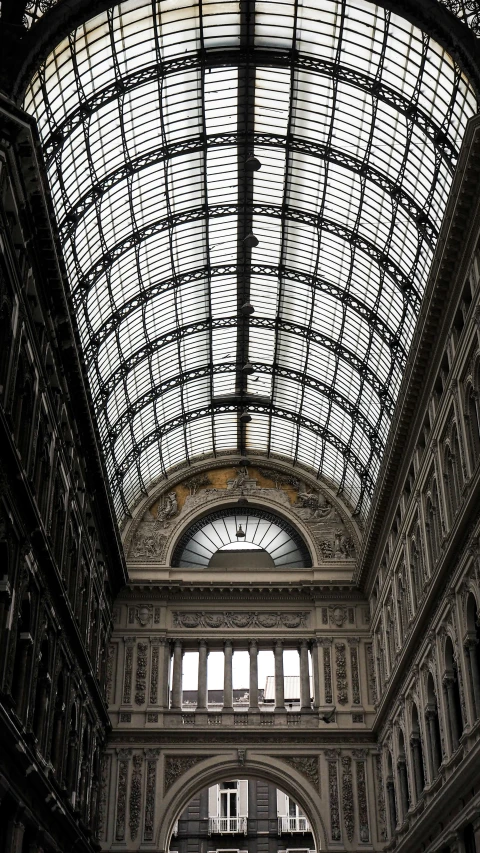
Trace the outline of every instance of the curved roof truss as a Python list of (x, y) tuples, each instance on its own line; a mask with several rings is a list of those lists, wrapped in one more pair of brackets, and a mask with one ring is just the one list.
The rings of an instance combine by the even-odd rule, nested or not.
[[(30, 85), (25, 105), (38, 119), (83, 347), (118, 515), (126, 512), (153, 480), (183, 460), (230, 451), (274, 454), (309, 465), (338, 489), (359, 514), (368, 511), (466, 123), (477, 107), (471, 86), (449, 55), (427, 35), (389, 11), (362, 0), (247, 0), (204, 3), (200, 0), (129, 0), (105, 11), (70, 34), (46, 59)], [(241, 308), (248, 302), (256, 308), (252, 315)]]

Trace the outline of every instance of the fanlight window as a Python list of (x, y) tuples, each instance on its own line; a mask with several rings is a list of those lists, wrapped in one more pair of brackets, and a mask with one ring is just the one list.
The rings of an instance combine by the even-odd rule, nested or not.
[[(176, 547), (172, 562), (174, 566), (185, 567), (223, 566), (229, 553), (243, 558), (248, 553), (247, 561), (239, 558), (238, 565), (248, 566), (249, 562), (255, 567), (311, 567), (311, 559), (306, 546), (300, 536), (289, 523), (274, 514), (253, 508), (238, 511), (231, 509), (221, 510), (207, 516), (198, 522), (185, 533)], [(270, 560), (259, 564), (255, 559), (257, 552), (263, 552)], [(229, 560), (229, 565), (235, 566), (235, 560)]]

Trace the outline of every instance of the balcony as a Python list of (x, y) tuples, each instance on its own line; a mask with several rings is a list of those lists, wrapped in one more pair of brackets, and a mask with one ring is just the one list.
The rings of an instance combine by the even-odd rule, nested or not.
[(310, 824), (305, 816), (283, 816), (278, 818), (278, 830), (279, 834), (286, 833), (292, 833), (299, 832), (303, 833), (307, 832), (311, 832)]
[(236, 834), (243, 833), (245, 836), (247, 833), (247, 817), (209, 817), (209, 835), (214, 834)]

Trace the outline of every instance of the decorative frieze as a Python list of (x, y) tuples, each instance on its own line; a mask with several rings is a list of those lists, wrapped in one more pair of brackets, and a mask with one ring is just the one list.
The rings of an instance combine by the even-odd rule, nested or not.
[(283, 757), (282, 755), (282, 760), (286, 762), (296, 770), (308, 779), (308, 780), (314, 787), (318, 792), (320, 788), (320, 780), (318, 762), (318, 757), (301, 756)]
[(144, 841), (153, 841), (154, 831), (155, 806), (156, 788), (156, 783), (157, 763), (160, 752), (158, 749), (146, 749), (146, 784), (145, 807)]
[(347, 837), (350, 842), (352, 841), (354, 832), (354, 816), (353, 793), (352, 773), (351, 768), (352, 759), (348, 755), (341, 758), (342, 770), (342, 801), (343, 821)]
[(350, 648), (351, 675), (352, 681), (352, 704), (361, 704), (360, 693), (360, 684), (359, 671), (358, 652), (359, 638), (355, 637), (356, 638), (349, 638), (348, 641)]
[(143, 757), (139, 755), (133, 755), (133, 767), (130, 791), (130, 798), (129, 805), (130, 809), (129, 818), (130, 835), (132, 841), (136, 840), (138, 832), (140, 819), (142, 780), (142, 771)]
[(137, 638), (131, 637), (124, 638), (125, 646), (124, 682), (123, 689), (123, 695), (122, 700), (123, 704), (128, 704), (131, 702), (133, 667), (133, 648)]
[(131, 752), (130, 749), (118, 750), (118, 765), (117, 788), (117, 809), (116, 816), (115, 839), (118, 841), (124, 841), (125, 836), (128, 775)]
[(136, 672), (135, 695), (135, 703), (140, 706), (144, 704), (146, 700), (146, 691), (147, 661), (148, 643), (142, 642), (137, 644), (137, 661)]
[(268, 629), (282, 628), (293, 629), (307, 627), (310, 615), (308, 611), (298, 612), (252, 612), (248, 611), (228, 612), (192, 612), (173, 612), (173, 619), (174, 627), (179, 627), (189, 629), (207, 628), (212, 629), (232, 628), (243, 629), (259, 628)]
[(355, 761), (356, 767), (356, 776), (357, 798), (358, 805), (359, 833), (360, 841), (366, 843), (370, 842), (370, 834), (368, 816), (367, 798), (366, 789), (366, 763), (362, 760)]
[(330, 819), (331, 841), (341, 841), (340, 819), (339, 808), (337, 758), (333, 760), (328, 760), (328, 767), (329, 793)]
[(345, 643), (339, 643), (335, 645), (336, 671), (337, 700), (339, 704), (344, 705), (348, 703), (348, 688), (346, 662), (346, 658)]

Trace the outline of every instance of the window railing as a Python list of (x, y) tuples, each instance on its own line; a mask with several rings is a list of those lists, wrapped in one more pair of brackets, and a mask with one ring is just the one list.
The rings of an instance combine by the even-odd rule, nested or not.
[(230, 834), (240, 833), (247, 834), (247, 817), (209, 817), (209, 834), (215, 833)]
[(307, 832), (311, 831), (308, 819), (304, 816), (283, 816), (278, 818), (278, 830), (280, 834), (283, 832)]

